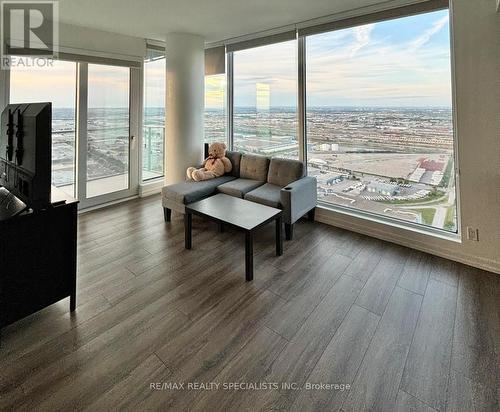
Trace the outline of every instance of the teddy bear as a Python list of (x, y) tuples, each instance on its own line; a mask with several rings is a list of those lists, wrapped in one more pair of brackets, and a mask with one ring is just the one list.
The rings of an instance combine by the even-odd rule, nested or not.
[(225, 156), (226, 146), (224, 143), (216, 143), (211, 144), (209, 147), (209, 156), (204, 161), (201, 168), (189, 167), (187, 170), (187, 176), (188, 180), (200, 181), (214, 178), (222, 176), (225, 173), (229, 173), (232, 169), (232, 165), (229, 159)]

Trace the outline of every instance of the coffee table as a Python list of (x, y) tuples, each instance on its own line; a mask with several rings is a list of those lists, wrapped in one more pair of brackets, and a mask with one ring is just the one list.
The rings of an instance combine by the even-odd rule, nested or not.
[(275, 221), (276, 255), (280, 256), (283, 252), (282, 221), (282, 211), (278, 209), (224, 194), (218, 194), (211, 197), (190, 204), (186, 206), (184, 219), (185, 231), (185, 249), (192, 249), (192, 215), (197, 215), (227, 226), (232, 227), (245, 233), (245, 263), (246, 281), (253, 281), (253, 236), (255, 231), (270, 222)]

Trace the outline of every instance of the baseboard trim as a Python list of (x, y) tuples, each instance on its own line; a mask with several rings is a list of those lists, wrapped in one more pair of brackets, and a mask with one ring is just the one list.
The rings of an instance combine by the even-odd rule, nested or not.
[(316, 221), (355, 232), (414, 249), (478, 268), (484, 270), (500, 274), (500, 262), (477, 256), (461, 253), (455, 250), (451, 250), (436, 244), (429, 246), (429, 242), (424, 242), (411, 237), (411, 231), (407, 231), (405, 235), (394, 233), (384, 229), (383, 225), (367, 221), (360, 223), (350, 216), (339, 213), (319, 206), (316, 213)]
[(144, 198), (142, 197), (147, 197), (153, 195), (161, 193), (161, 190), (164, 185), (164, 183), (162, 179), (161, 181), (157, 181), (148, 183), (144, 183), (139, 186), (139, 197)]
[(132, 196), (112, 201), (93, 206), (87, 207), (88, 208), (79, 209), (78, 214), (83, 214), (96, 210), (101, 209), (129, 201), (135, 199), (139, 198), (139, 196), (135, 195), (136, 196)]

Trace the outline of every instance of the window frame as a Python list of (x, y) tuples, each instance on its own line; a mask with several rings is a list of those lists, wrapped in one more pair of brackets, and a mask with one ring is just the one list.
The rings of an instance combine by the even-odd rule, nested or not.
[[(449, 28), (450, 32), (451, 106), (453, 134), (453, 151), (455, 187), (456, 197), (455, 195), (457, 227), (455, 232), (426, 225), (406, 221), (339, 205), (336, 205), (318, 200), (318, 205), (324, 209), (355, 217), (434, 236), (453, 241), (461, 242), (462, 232), (460, 197), (459, 148), (456, 109), (456, 84), (454, 50), (453, 21), (453, 5), (451, 1), (445, 0), (427, 0), (421, 2), (365, 13), (361, 10), (357, 10), (357, 14), (352, 15), (315, 26), (298, 27), (297, 46), (297, 122), (298, 126), (297, 137), (299, 148), (299, 159), (307, 165), (307, 144), (308, 140), (307, 125), (306, 51), (307, 43), (307, 37), (322, 32), (330, 32), (381, 21), (388, 21), (411, 16), (429, 13), (440, 10), (447, 10), (450, 16)], [(228, 104), (227, 108), (228, 122), (228, 148), (234, 150), (234, 51), (235, 47), (228, 47), (226, 52), (227, 58)], [(262, 44), (270, 44), (283, 42), (274, 34), (267, 37), (259, 38), (254, 47), (258, 47)], [(246, 39), (240, 43), (244, 44), (253, 44)]]

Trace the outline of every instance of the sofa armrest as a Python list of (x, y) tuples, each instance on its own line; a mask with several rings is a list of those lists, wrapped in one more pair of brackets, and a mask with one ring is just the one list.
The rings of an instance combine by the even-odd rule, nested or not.
[(283, 207), (283, 219), (285, 223), (293, 223), (317, 205), (317, 180), (313, 177), (306, 176), (289, 184), (280, 191), (280, 200)]

